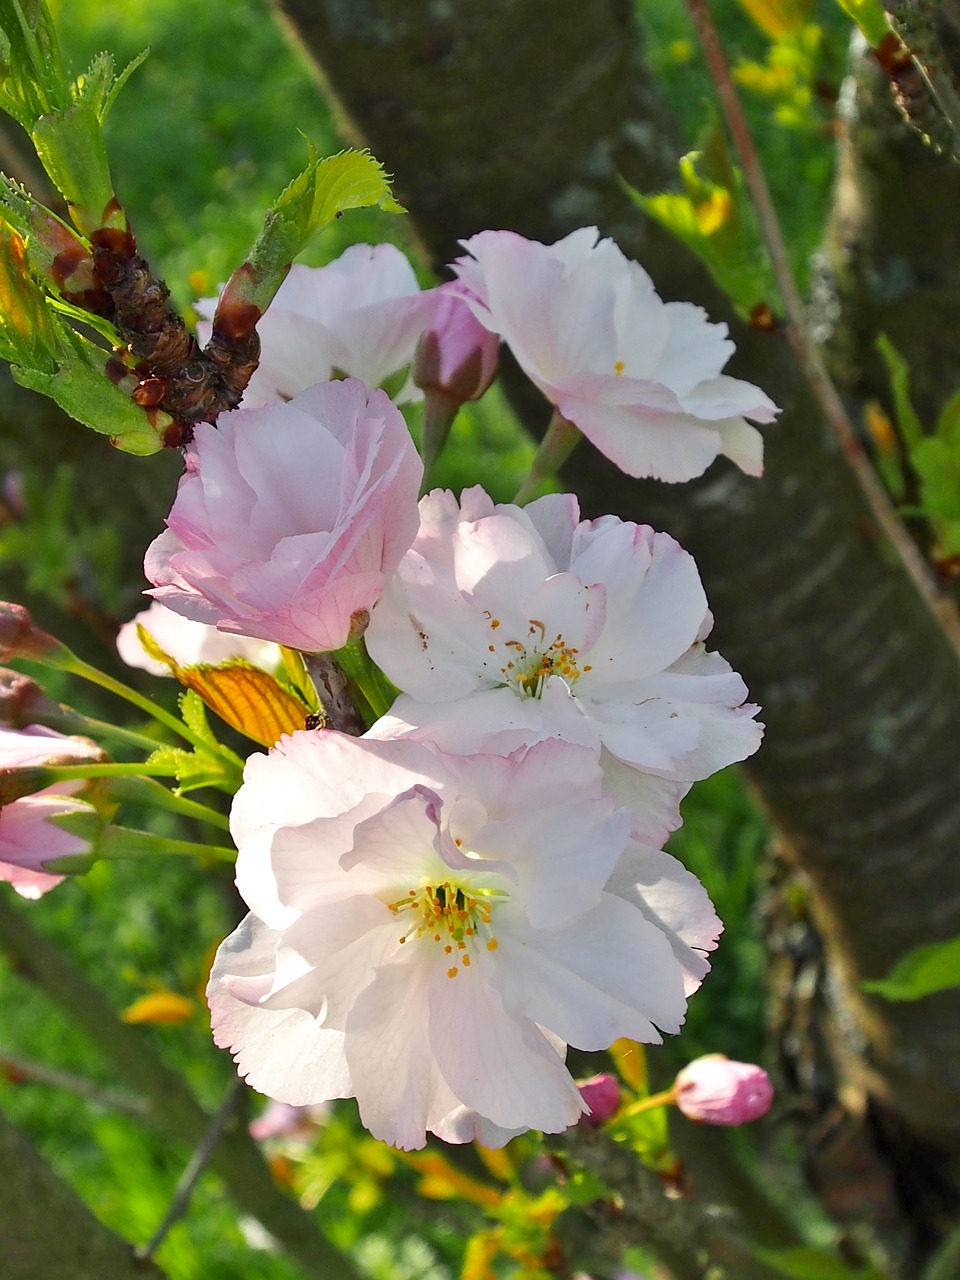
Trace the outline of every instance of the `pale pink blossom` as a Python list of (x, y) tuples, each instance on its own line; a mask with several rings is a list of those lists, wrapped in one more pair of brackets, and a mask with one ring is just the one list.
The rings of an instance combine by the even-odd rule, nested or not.
[(271, 1100), (263, 1112), (248, 1124), (248, 1132), (255, 1141), (262, 1142), (278, 1139), (306, 1140), (316, 1132), (317, 1125), (324, 1117), (326, 1108), (322, 1106), (295, 1106)]
[(174, 612), (225, 631), (310, 651), (335, 650), (347, 641), (353, 614), (371, 608), (416, 533), (418, 518), (416, 500), (423, 469), (401, 415), (383, 391), (367, 392), (361, 382), (351, 379), (312, 386), (288, 403), (221, 414), (216, 428), (201, 423), (186, 453), (186, 469), (164, 531), (147, 550), (144, 572), (156, 587), (149, 593)]
[(677, 1075), (675, 1083), (676, 1105), (690, 1119), (710, 1124), (729, 1126), (750, 1122), (765, 1115), (772, 1104), (774, 1091), (767, 1073), (757, 1065), (730, 1060), (724, 1054), (709, 1054), (694, 1060)]
[(611, 516), (583, 522), (573, 495), (550, 495), (527, 506), (497, 505), (478, 487), (464, 491), (459, 506), (451, 493), (435, 490), (421, 501), (421, 529), (374, 612), (365, 638), (370, 654), (402, 694), (373, 732), (378, 736), (414, 735), (452, 751), (508, 751), (541, 738), (554, 737), (602, 750), (606, 789), (637, 810), (637, 837), (657, 847), (679, 822), (678, 804), (691, 783), (755, 752), (762, 733), (742, 680), (721, 656), (704, 648), (713, 622), (694, 560), (670, 536)]
[(252, 912), (220, 947), (208, 987), (215, 1041), (233, 1052), (241, 1074), (260, 1092), (296, 1106), (356, 1095), (362, 1121), (375, 1136), (403, 1148), (421, 1147), (429, 1130), (446, 1141), (499, 1145), (529, 1127), (556, 1133), (577, 1121), (585, 1105), (563, 1061), (567, 1045), (600, 1050), (620, 1036), (655, 1042), (682, 1023), (686, 997), (702, 976), (721, 927), (699, 883), (666, 854), (643, 849), (629, 837), (629, 814), (599, 792), (600, 772), (590, 751), (560, 742), (545, 742), (508, 756), (448, 756), (414, 741), (354, 739), (330, 730), (290, 734), (266, 756), (251, 756), (230, 819), (238, 854), (237, 885)]
[[(294, 265), (256, 327), (262, 344), (260, 363), (243, 394), (242, 407), (253, 407), (291, 398), (315, 383), (344, 376), (357, 377), (371, 388), (390, 380), (402, 382), (419, 337), (435, 306), (430, 292), (423, 293), (406, 256), (392, 244), (356, 244), (323, 268)], [(204, 319), (196, 328), (201, 343), (209, 340), (217, 299), (201, 299), (194, 305)], [(420, 393), (409, 383), (396, 387), (397, 399), (420, 399)]]
[[(95, 812), (89, 804), (69, 798), (86, 785), (80, 781), (62, 782), (0, 806), (0, 880), (7, 881), (23, 898), (36, 899), (60, 883), (65, 877), (44, 870), (44, 864), (62, 857), (86, 854), (90, 847), (88, 841), (62, 830), (49, 820), (65, 814)], [(40, 726), (29, 726), (21, 731), (0, 726), (0, 771), (54, 763), (71, 763), (103, 759), (103, 752), (89, 740), (65, 736)]]
[(458, 404), (477, 399), (487, 390), (496, 375), (500, 339), (477, 320), (459, 283), (448, 283), (433, 291), (434, 307), (430, 320), (417, 344), (413, 373), (414, 382), (424, 391), (443, 394)]
[(549, 247), (509, 231), (484, 231), (462, 242), (471, 256), (454, 262), (454, 270), (476, 299), (471, 304), (479, 320), (506, 341), (524, 371), (565, 419), (575, 424), (596, 447), (628, 475), (680, 482), (699, 476), (718, 455), (725, 455), (750, 475), (762, 474), (762, 437), (745, 419), (768, 424), (778, 409), (756, 386), (720, 373), (734, 350), (726, 325), (709, 323), (703, 309), (687, 302), (662, 302), (644, 268), (626, 258), (612, 239), (598, 240), (597, 228), (581, 228)]
[(119, 656), (128, 665), (161, 676), (172, 676), (171, 666), (156, 659), (144, 648), (137, 627), (142, 627), (159, 647), (181, 667), (200, 665), (219, 665), (239, 658), (268, 671), (276, 671), (283, 661), (279, 645), (219, 631), (216, 627), (187, 619), (155, 601), (149, 607), (121, 626), (116, 641)]

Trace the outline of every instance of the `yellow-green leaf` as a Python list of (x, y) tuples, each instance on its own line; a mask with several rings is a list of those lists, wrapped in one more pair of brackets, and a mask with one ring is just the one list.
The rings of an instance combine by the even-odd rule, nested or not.
[(784, 36), (798, 33), (807, 23), (813, 7), (812, 0), (739, 0), (740, 6), (746, 11), (753, 21), (769, 38), (776, 40)]
[(174, 666), (175, 676), (203, 699), (204, 703), (229, 725), (261, 745), (272, 746), (283, 734), (302, 729), (310, 709), (292, 693), (285, 689), (267, 672), (240, 659), (222, 665)]

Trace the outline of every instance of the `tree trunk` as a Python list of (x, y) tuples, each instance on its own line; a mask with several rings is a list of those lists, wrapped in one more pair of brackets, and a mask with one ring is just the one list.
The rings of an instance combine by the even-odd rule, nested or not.
[(19, 1131), (0, 1112), (0, 1179), (4, 1209), (0, 1219), (0, 1250), (5, 1280), (40, 1280), (57, 1277), (68, 1280), (147, 1280), (164, 1275), (154, 1262), (137, 1259), (131, 1246), (106, 1228), (46, 1164)]
[[(955, 650), (887, 547), (782, 337), (742, 326), (688, 253), (642, 219), (617, 186), (618, 172), (645, 192), (671, 184), (677, 148), (670, 120), (643, 64), (628, 5), (612, 0), (495, 0), (439, 6), (424, 0), (282, 0), (282, 6), (358, 135), (397, 177), (397, 189), (437, 267), (450, 260), (458, 238), (488, 227), (509, 227), (548, 243), (579, 225), (596, 223), (646, 266), (664, 298), (695, 300), (729, 323), (739, 349), (729, 371), (759, 384), (783, 406), (783, 416), (766, 432), (767, 470), (763, 481), (750, 480), (721, 461), (694, 485), (668, 486), (630, 481), (583, 444), (565, 474), (588, 516), (610, 511), (667, 529), (697, 556), (717, 618), (716, 644), (745, 676), (768, 721), (766, 742), (748, 768), (811, 883), (830, 959), (845, 1096), (871, 1099), (890, 1141), (904, 1142), (939, 1167), (960, 1155), (960, 1001), (955, 993), (897, 1005), (868, 1001), (858, 991), (861, 980), (884, 975), (899, 956), (920, 943), (960, 934), (960, 664)], [(547, 407), (531, 396), (530, 423), (545, 426)]]

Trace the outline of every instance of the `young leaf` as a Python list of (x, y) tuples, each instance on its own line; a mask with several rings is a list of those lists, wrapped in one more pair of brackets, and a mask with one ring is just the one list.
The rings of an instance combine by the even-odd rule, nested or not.
[(317, 159), (315, 149), (310, 145), (311, 163), (284, 191), (267, 213), (262, 231), (255, 241), (247, 260), (232, 276), (222, 294), (217, 315), (225, 313), (228, 308), (252, 306), (262, 314), (286, 276), (292, 262), (315, 232), (344, 211), (376, 205), (388, 211), (403, 212), (402, 208), (392, 198), (390, 184), (381, 164), (366, 152), (348, 151), (332, 157)]
[(912, 1001), (940, 991), (960, 986), (960, 935), (950, 940), (926, 944), (911, 951), (900, 959), (885, 979), (863, 982), (863, 989), (869, 993), (878, 995), (890, 1001)]
[(730, 160), (719, 124), (714, 121), (703, 136), (703, 150), (689, 153), (680, 159), (680, 171), (684, 192), (644, 196), (622, 182), (630, 197), (647, 213), (691, 249), (700, 258), (718, 284), (746, 317), (763, 307), (772, 308), (777, 304), (778, 295), (769, 263), (740, 174)]
[(908, 364), (885, 334), (879, 334), (876, 340), (876, 347), (886, 366), (891, 385), (897, 424), (908, 449), (912, 449), (925, 437), (922, 426), (910, 399), (909, 383), (910, 373)]

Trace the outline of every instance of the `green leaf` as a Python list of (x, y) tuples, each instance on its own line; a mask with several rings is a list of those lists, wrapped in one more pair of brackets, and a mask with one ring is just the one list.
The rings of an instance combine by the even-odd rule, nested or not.
[(113, 445), (122, 451), (142, 456), (158, 452), (164, 445), (164, 431), (172, 420), (164, 412), (150, 415), (109, 381), (105, 372), (108, 353), (62, 326), (63, 343), (54, 372), (15, 363), (11, 372), (16, 383), (51, 397), (70, 416), (99, 433), (109, 436)]
[(36, 121), (30, 133), (38, 156), (51, 180), (68, 203), (74, 223), (86, 235), (105, 225), (115, 225), (118, 217), (101, 124), (94, 106), (81, 102), (72, 104), (62, 111), (45, 114)]
[(0, 0), (0, 106), (29, 132), (40, 117), (48, 112), (65, 109), (71, 103), (70, 83), (64, 72), (59, 40), (52, 17), (42, 0)]
[(754, 1256), (791, 1280), (884, 1280), (883, 1275), (872, 1266), (852, 1267), (833, 1254), (818, 1249), (801, 1247), (779, 1250), (754, 1247)]
[(876, 340), (876, 347), (886, 366), (893, 396), (896, 421), (908, 449), (912, 449), (924, 439), (923, 428), (910, 399), (909, 388), (910, 372), (908, 363), (900, 354), (885, 334), (879, 334)]
[(178, 785), (175, 794), (183, 794), (207, 786), (216, 786), (222, 783), (227, 775), (223, 762), (219, 757), (202, 752), (193, 752), (182, 748), (172, 747), (163, 747), (152, 753), (145, 762), (150, 765), (158, 765), (170, 770), (177, 779)]
[(587, 1170), (577, 1170), (567, 1179), (564, 1189), (570, 1204), (576, 1206), (585, 1206), (610, 1196), (610, 1191), (597, 1175)]
[(404, 212), (392, 197), (389, 181), (381, 164), (366, 152), (347, 151), (332, 157), (317, 160), (315, 148), (310, 144), (311, 164), (284, 191), (266, 215), (263, 228), (252, 247), (247, 260), (232, 276), (223, 292), (220, 305), (252, 305), (262, 314), (286, 276), (293, 260), (304, 248), (314, 233), (344, 211), (376, 205), (391, 212)]
[(181, 696), (179, 702), (184, 722), (194, 735), (211, 747), (215, 751), (219, 751), (220, 745), (209, 726), (203, 701), (194, 690), (188, 689)]
[(960, 936), (949, 940), (927, 944), (917, 948), (901, 958), (885, 979), (863, 982), (863, 990), (891, 1001), (912, 1001), (943, 990), (960, 987)]
[(891, 30), (882, 0), (837, 0), (840, 8), (857, 24), (872, 49), (878, 47)]
[(644, 196), (621, 180), (621, 185), (641, 208), (686, 245), (703, 262), (717, 283), (746, 317), (765, 304), (771, 308), (777, 305), (778, 295), (768, 257), (739, 171), (731, 162), (720, 125), (715, 119), (704, 133), (701, 150), (689, 153), (680, 159), (680, 175), (684, 191)]

